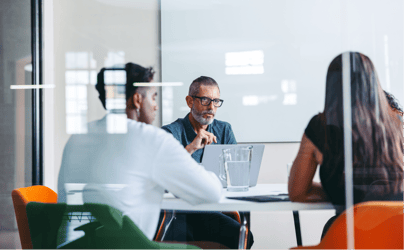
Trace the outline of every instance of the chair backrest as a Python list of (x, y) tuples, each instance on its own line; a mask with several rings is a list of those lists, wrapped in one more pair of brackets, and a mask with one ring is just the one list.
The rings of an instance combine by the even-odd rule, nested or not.
[(199, 249), (198, 247), (182, 244), (176, 244), (160, 243), (149, 240), (128, 216), (123, 216), (121, 212), (107, 205), (101, 204), (88, 204), (88, 203), (83, 205), (85, 206), (87, 211), (91, 212), (94, 216), (104, 227), (98, 229), (97, 235), (97, 239), (92, 241), (95, 244), (91, 247), (100, 248), (136, 249)]
[(169, 244), (150, 241), (137, 226), (133, 223), (129, 217), (123, 216), (121, 212), (114, 208), (107, 205), (101, 204), (67, 205), (63, 203), (54, 204), (30, 202), (27, 206), (27, 212), (30, 229), (32, 233), (32, 241), (34, 248), (56, 248), (56, 241), (58, 230), (64, 217), (67, 212), (91, 212), (101, 226), (94, 227), (92, 232), (85, 232), (85, 236), (70, 242), (57, 247), (69, 249), (103, 249), (107, 248), (128, 249), (172, 249), (197, 248), (197, 247), (181, 244)]
[(66, 203), (49, 203), (29, 202), (26, 207), (26, 211), (27, 215), (30, 233), (32, 245), (34, 249), (57, 249), (57, 239), (58, 231), (62, 222), (63, 216), (65, 212), (66, 208)]
[[(388, 201), (384, 202), (378, 201), (359, 203), (354, 206), (354, 223), (355, 249), (404, 249), (403, 240), (403, 207), (404, 203), (401, 201)], [(334, 221), (322, 240), (319, 245), (308, 247), (298, 247), (294, 249), (347, 249), (347, 238), (346, 217), (346, 213), (344, 212)]]
[(118, 248), (126, 248), (147, 249), (199, 249), (198, 247), (190, 245), (183, 244), (161, 243), (150, 241), (133, 222), (129, 217), (125, 216), (123, 218), (123, 224), (122, 231), (127, 233), (127, 241), (122, 241), (123, 244), (118, 246)]
[(27, 216), (26, 211), (26, 206), (30, 201), (49, 203), (57, 203), (57, 194), (52, 190), (45, 186), (37, 185), (28, 187), (15, 189), (12, 192), (12, 196), (15, 213), (20, 237), (21, 245), (23, 249), (32, 249), (33, 247), (30, 234)]

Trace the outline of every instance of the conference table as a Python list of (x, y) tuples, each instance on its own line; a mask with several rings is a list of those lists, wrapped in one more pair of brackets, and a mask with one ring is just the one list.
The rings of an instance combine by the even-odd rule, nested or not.
[(165, 194), (161, 206), (162, 209), (169, 210), (194, 211), (239, 211), (241, 221), (239, 243), (239, 249), (245, 249), (245, 239), (250, 226), (249, 220), (251, 211), (293, 211), (294, 220), (297, 244), (302, 246), (300, 223), (298, 211), (305, 210), (317, 210), (332, 209), (336, 208), (329, 202), (321, 202), (305, 203), (285, 201), (255, 202), (230, 199), (226, 197), (242, 197), (251, 196), (272, 195), (287, 194), (287, 184), (257, 184), (257, 186), (249, 188), (249, 191), (245, 192), (230, 192), (224, 189), (222, 199), (217, 203), (192, 205), (176, 197), (170, 193)]

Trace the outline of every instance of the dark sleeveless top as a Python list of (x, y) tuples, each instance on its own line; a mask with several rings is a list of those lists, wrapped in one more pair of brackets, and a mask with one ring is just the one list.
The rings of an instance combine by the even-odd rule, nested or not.
[[(325, 119), (322, 114), (318, 114), (311, 119), (305, 130), (305, 134), (310, 140), (319, 150), (323, 155), (323, 162), (320, 168), (320, 179), (324, 190), (331, 202), (336, 205), (345, 205), (345, 187), (344, 164), (344, 160), (342, 156), (340, 159), (334, 157), (340, 152), (343, 152), (344, 148), (343, 143), (343, 131), (338, 127), (331, 125), (326, 125)], [(377, 196), (367, 193), (359, 186), (354, 186), (354, 202), (355, 204), (360, 202), (372, 200), (403, 200), (403, 193), (386, 195), (382, 197)], [(326, 146), (326, 139), (328, 143)]]

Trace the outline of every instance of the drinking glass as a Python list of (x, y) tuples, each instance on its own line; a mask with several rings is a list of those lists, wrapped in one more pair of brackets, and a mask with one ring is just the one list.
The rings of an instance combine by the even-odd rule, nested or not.
[(251, 166), (252, 151), (253, 147), (251, 146), (238, 146), (233, 148), (227, 149), (223, 149), (222, 154), (219, 158), (220, 164), (220, 171), (219, 178), (226, 182), (228, 191), (249, 191), (250, 170)]

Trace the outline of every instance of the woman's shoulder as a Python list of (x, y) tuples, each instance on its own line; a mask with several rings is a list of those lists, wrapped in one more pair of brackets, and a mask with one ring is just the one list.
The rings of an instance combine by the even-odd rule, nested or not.
[(306, 136), (310, 138), (310, 137), (317, 136), (319, 131), (323, 131), (325, 126), (325, 121), (324, 116), (322, 113), (318, 113), (311, 118), (305, 130), (305, 132)]
[(323, 113), (319, 113), (315, 115), (314, 115), (309, 122), (304, 132), (306, 136), (320, 151), (321, 152), (323, 152), (324, 144), (324, 136), (325, 132), (324, 131), (325, 125), (325, 121)]
[(325, 123), (326, 125), (325, 118), (325, 117), (323, 113), (319, 113), (315, 115), (310, 119), (310, 120), (307, 127), (324, 127)]

